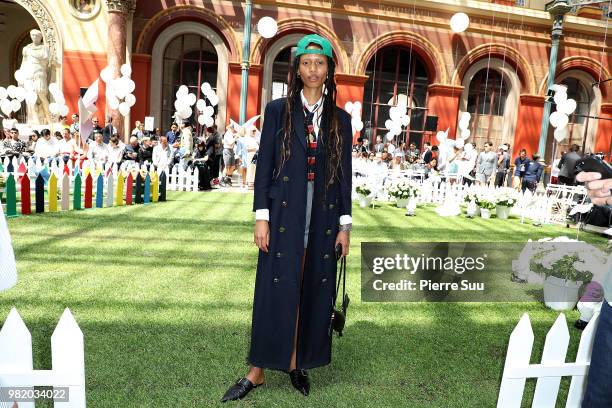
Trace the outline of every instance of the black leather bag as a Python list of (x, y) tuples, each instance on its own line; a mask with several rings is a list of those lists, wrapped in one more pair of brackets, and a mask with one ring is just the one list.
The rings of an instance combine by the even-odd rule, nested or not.
[[(348, 295), (346, 292), (346, 257), (341, 255), (341, 248), (339, 245), (336, 249), (337, 260), (339, 260), (339, 273), (337, 270), (337, 285), (333, 301), (333, 312), (332, 312), (330, 328), (337, 332), (339, 337), (341, 337), (345, 325), (347, 310), (350, 300)], [(336, 308), (336, 304), (339, 292), (341, 282), (342, 280), (342, 293), (340, 309)]]

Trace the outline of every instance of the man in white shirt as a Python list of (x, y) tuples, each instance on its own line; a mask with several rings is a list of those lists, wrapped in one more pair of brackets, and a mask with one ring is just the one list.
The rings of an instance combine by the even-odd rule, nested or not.
[(92, 160), (96, 163), (104, 164), (107, 162), (109, 155), (109, 150), (107, 145), (103, 143), (103, 136), (102, 132), (94, 132), (95, 142), (89, 146), (88, 156), (87, 154), (88, 160)]
[(108, 161), (111, 165), (115, 164), (119, 165), (123, 158), (124, 151), (125, 145), (119, 141), (118, 136), (112, 136), (108, 148), (109, 153), (108, 157)]
[(69, 129), (64, 128), (62, 131), (62, 138), (59, 142), (59, 149), (60, 157), (66, 162), (75, 155), (75, 153), (78, 149), (77, 145), (71, 134)]
[(159, 144), (153, 148), (152, 162), (159, 174), (164, 169), (167, 173), (172, 159), (172, 148), (169, 146), (167, 138), (164, 134), (160, 136)]
[(35, 156), (43, 160), (56, 157), (60, 154), (59, 148), (59, 144), (58, 140), (54, 137), (53, 138), (49, 129), (43, 129), (41, 132), (42, 138), (38, 139), (35, 148)]

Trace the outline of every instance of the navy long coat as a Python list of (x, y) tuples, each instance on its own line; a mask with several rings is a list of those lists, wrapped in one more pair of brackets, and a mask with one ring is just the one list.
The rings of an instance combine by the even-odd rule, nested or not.
[(301, 103), (297, 103), (293, 116), (294, 129), (290, 156), (277, 178), (273, 179), (273, 170), (280, 166), (280, 150), (283, 133), (286, 97), (269, 102), (265, 110), (255, 178), (253, 211), (268, 208), (270, 213), (270, 232), (269, 253), (259, 250), (254, 296), (251, 338), (248, 362), (254, 366), (288, 371), (292, 352), (298, 305), (300, 309), (296, 358), (297, 368), (309, 369), (329, 364), (331, 360), (331, 335), (330, 326), (336, 278), (336, 263), (334, 246), (339, 227), (339, 215), (351, 215), (351, 162), (352, 132), (350, 116), (343, 110), (337, 107), (342, 139), (341, 169), (337, 180), (328, 187), (327, 198), (323, 204), (325, 145), (327, 132), (324, 118), (319, 132), (316, 157), (316, 172), (309, 235), (301, 291), (299, 280), (304, 244), (307, 190), (306, 169), (307, 156), (303, 113)]

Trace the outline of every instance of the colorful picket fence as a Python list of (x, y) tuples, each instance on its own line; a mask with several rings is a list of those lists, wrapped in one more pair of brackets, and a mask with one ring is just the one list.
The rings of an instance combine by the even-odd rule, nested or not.
[(557, 401), (559, 388), (562, 377), (572, 377), (567, 398), (564, 405), (567, 408), (576, 408), (580, 407), (586, 385), (588, 370), (590, 365), (593, 342), (599, 316), (597, 312), (582, 333), (579, 344), (575, 362), (565, 362), (570, 338), (565, 315), (560, 314), (546, 336), (544, 347), (540, 364), (530, 364), (534, 335), (528, 315), (524, 314), (510, 336), (497, 404), (497, 408), (517, 408), (528, 405), (523, 404), (524, 389), (527, 378), (537, 378), (535, 390), (531, 406), (543, 408), (561, 406)]
[(6, 160), (0, 164), (0, 172), (6, 181), (4, 199), (7, 217), (32, 214), (32, 206), (36, 213), (65, 211), (138, 204), (147, 204), (166, 200), (167, 177), (164, 169), (159, 175), (153, 166), (137, 166), (118, 168), (114, 166), (98, 167), (92, 162), (79, 163), (73, 167), (69, 165), (60, 166), (58, 161), (53, 161), (49, 164), (43, 165), (38, 161), (23, 159), (19, 162)]

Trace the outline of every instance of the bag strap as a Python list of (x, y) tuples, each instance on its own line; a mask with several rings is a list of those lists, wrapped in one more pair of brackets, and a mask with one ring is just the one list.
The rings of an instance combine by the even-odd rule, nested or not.
[(340, 259), (340, 272), (338, 273), (337, 280), (337, 285), (336, 290), (334, 296), (334, 307), (335, 307), (340, 286), (340, 279), (342, 279), (342, 301), (344, 301), (344, 297), (346, 292), (346, 258), (347, 257), (343, 256)]

